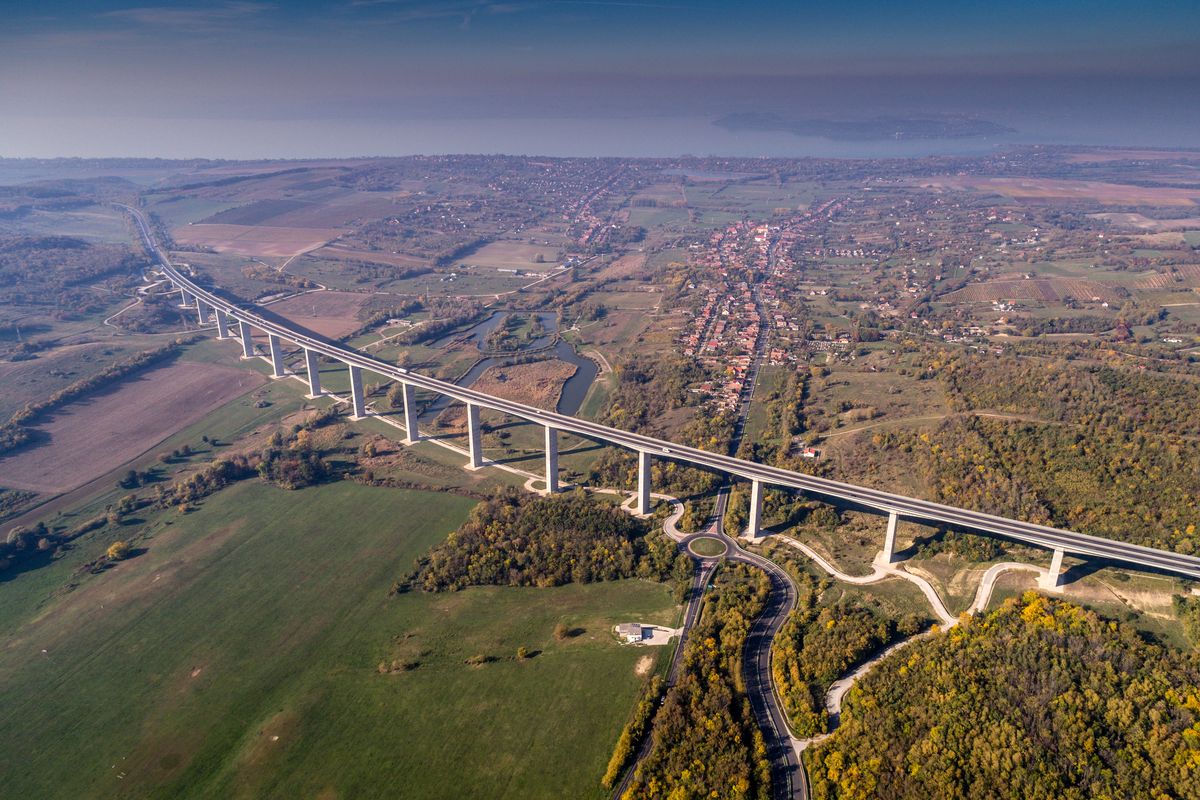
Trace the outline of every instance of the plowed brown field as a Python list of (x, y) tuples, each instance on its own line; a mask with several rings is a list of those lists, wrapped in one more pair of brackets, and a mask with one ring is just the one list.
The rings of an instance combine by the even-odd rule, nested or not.
[(110, 388), (66, 405), (35, 427), (50, 440), (0, 459), (0, 485), (46, 493), (66, 492), (117, 468), (150, 449), (171, 434), (199, 420), (208, 413), (265, 381), (265, 377), (254, 371), (204, 363), (180, 362), (143, 372)]
[(223, 224), (195, 224), (176, 228), (171, 232), (175, 241), (184, 245), (197, 245), (211, 247), (218, 252), (239, 255), (269, 257), (289, 257), (315, 249), (341, 234), (338, 229), (254, 226)]
[(332, 291), (317, 291), (296, 296), (270, 305), (271, 311), (324, 336), (335, 338), (343, 336), (357, 329), (361, 324), (357, 317), (358, 312), (369, 298), (368, 294)]

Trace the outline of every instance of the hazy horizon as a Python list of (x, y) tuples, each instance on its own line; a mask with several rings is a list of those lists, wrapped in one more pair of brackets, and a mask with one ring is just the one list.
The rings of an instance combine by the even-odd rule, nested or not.
[[(934, 2), (913, 10), (882, 3), (673, 3), (594, 0), (510, 2), (349, 0), (345, 2), (176, 4), (156, 6), (92, 0), (9, 8), (0, 38), (0, 108), (4, 109), (0, 156), (134, 156), (237, 158), (332, 157), (459, 152), (558, 155), (914, 155), (935, 152), (984, 152), (1002, 143), (1093, 144), (1200, 147), (1200, 10), (1191, 4), (1161, 0), (1131, 8), (1122, 3), (991, 4)], [(963, 115), (1011, 127), (1017, 132), (1000, 137), (893, 142), (882, 140), (850, 142), (776, 132), (728, 131), (711, 124), (724, 115), (752, 111), (812, 120)]]

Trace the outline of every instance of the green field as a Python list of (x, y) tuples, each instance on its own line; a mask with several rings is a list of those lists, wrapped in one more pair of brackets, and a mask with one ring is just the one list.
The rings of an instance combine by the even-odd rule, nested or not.
[(724, 554), (727, 548), (721, 540), (709, 537), (701, 537), (691, 541), (688, 546), (692, 551), (698, 555), (707, 557), (716, 556)]
[[(147, 514), (135, 543), (141, 554), (99, 575), (70, 576), (82, 556), (74, 553), (31, 573), (8, 575), (0, 593), (34, 593), (38, 603), (5, 603), (0, 671), (3, 797), (600, 797), (597, 781), (641, 683), (633, 667), (645, 650), (621, 648), (609, 633), (610, 625), (632, 618), (671, 623), (676, 612), (664, 588), (644, 581), (541, 589), (474, 589), (446, 595), (406, 594), (389, 598), (388, 587), (418, 556), (462, 521), (473, 502), (455, 495), (366, 488), (348, 481), (290, 493), (251, 480), (208, 498), (196, 512)], [(398, 660), (420, 665), (381, 675), (377, 665)], [(552, 633), (559, 621), (580, 633), (559, 642)], [(476, 654), (497, 659), (479, 667), (463, 663)], [(513, 656), (522, 645), (535, 655), (522, 662)]]

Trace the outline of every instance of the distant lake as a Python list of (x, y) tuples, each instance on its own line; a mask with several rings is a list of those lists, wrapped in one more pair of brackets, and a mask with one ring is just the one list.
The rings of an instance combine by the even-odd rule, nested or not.
[(1018, 130), (1015, 135), (937, 140), (835, 141), (777, 131), (730, 131), (712, 124), (715, 117), (688, 116), (577, 118), (509, 118), (385, 120), (326, 119), (308, 120), (72, 118), (6, 118), (0, 156), (54, 156), (84, 153), (94, 157), (123, 156), (261, 158), (298, 158), (470, 153), (498, 153), (518, 155), (655, 157), (720, 155), (750, 157), (899, 157), (982, 154), (1004, 145), (1026, 143), (1065, 144), (1117, 144), (1147, 146), (1200, 146), (1200, 128), (1189, 119), (1148, 114), (1105, 123), (1076, 117), (1022, 119), (1012, 115), (994, 118)]

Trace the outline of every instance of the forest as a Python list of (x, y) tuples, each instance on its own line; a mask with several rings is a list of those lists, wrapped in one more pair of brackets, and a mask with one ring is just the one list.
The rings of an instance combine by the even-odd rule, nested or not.
[(941, 379), (952, 413), (922, 429), (882, 429), (865, 435), (833, 457), (807, 467), (829, 477), (845, 479), (863, 475), (898, 473), (921, 476), (924, 496), (939, 502), (1188, 554), (1200, 553), (1200, 414), (1200, 384), (1188, 378), (1088, 362), (1027, 356), (987, 356), (930, 352), (918, 368), (921, 374)]
[(764, 553), (787, 570), (797, 588), (796, 605), (773, 642), (771, 667), (773, 680), (795, 735), (809, 737), (825, 733), (829, 727), (824, 697), (833, 683), (892, 643), (916, 634), (928, 625), (928, 619), (903, 609), (881, 597), (846, 591), (842, 585), (825, 576), (814, 576), (807, 558), (791, 547), (775, 542)]
[(766, 747), (741, 687), (742, 654), (752, 621), (761, 612), (769, 592), (769, 581), (763, 572), (740, 564), (723, 567), (714, 578), (712, 589), (704, 601), (701, 617), (687, 640), (677, 682), (669, 691), (653, 722), (652, 747), (638, 767), (624, 798), (669, 799), (710, 797), (765, 800), (770, 797), (770, 767)]
[(676, 551), (675, 544), (659, 534), (650, 534), (648, 524), (581, 490), (542, 497), (510, 488), (500, 490), (473, 510), (470, 518), (443, 542), (435, 546), (417, 567), (416, 584), (426, 591), (456, 590), (475, 585), (544, 586), (614, 580), (637, 577), (665, 581), (673, 576), (685, 587), (693, 570), (689, 557)]
[(1195, 443), (1094, 425), (1089, 428), (973, 417), (952, 417), (942, 422), (932, 433), (883, 433), (872, 437), (878, 447), (907, 452), (931, 484), (932, 499), (943, 503), (1189, 554), (1200, 552), (1197, 524), (1200, 520), (1200, 447)]
[(825, 694), (835, 681), (890, 644), (918, 632), (922, 621), (910, 615), (899, 622), (882, 614), (868, 603), (846, 599), (821, 607), (799, 608), (790, 616), (773, 643), (772, 669), (774, 680), (784, 702), (785, 710), (797, 736), (810, 737), (826, 732), (828, 723), (825, 707)]
[(864, 677), (849, 694), (837, 733), (807, 754), (814, 800), (1010, 797), (1019, 798), (1186, 798), (1200, 796), (1200, 654), (1169, 649), (1144, 640), (1133, 627), (1106, 620), (1075, 605), (1030, 592), (981, 617), (968, 619), (945, 634), (917, 642)]
[(6, 304), (49, 307), (61, 318), (73, 318), (82, 313), (99, 309), (105, 306), (86, 285), (108, 276), (127, 275), (146, 264), (145, 258), (124, 245), (92, 244), (76, 238), (61, 236), (30, 237), (22, 236), (0, 237), (0, 301)]
[(1085, 365), (1059, 360), (1045, 360), (1030, 358), (985, 358), (957, 355), (931, 365), (943, 378), (951, 404), (957, 410), (988, 410), (1012, 413), (1034, 414), (1041, 419), (1090, 427), (1099, 426), (1133, 434), (1141, 432), (1165, 435), (1200, 436), (1200, 384), (1164, 375), (1105, 366)]
[(397, 343), (404, 345), (416, 344), (433, 340), (473, 321), (483, 313), (483, 307), (475, 301), (451, 298), (426, 297), (422, 303), (429, 312), (429, 319), (422, 324), (409, 329), (396, 337)]

